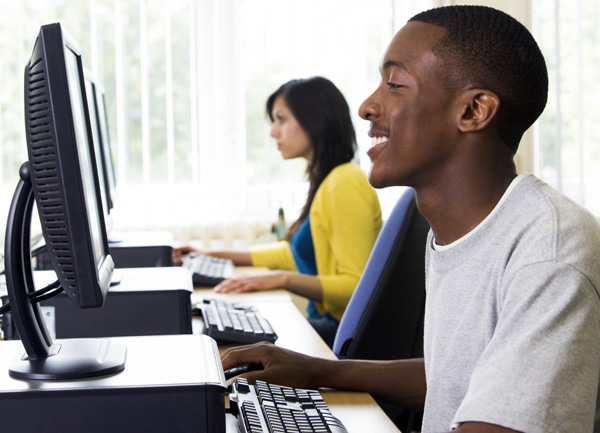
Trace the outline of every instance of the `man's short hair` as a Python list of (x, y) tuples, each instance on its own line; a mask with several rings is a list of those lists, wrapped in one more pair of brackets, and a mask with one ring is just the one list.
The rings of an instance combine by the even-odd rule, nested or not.
[(445, 79), (447, 87), (454, 91), (469, 88), (482, 88), (492, 91), (498, 95), (500, 103), (497, 115), (500, 137), (512, 152), (516, 152), (523, 134), (541, 114), (546, 104), (548, 91), (548, 78), (546, 65), (542, 53), (530, 32), (520, 22), (503, 12), (486, 6), (447, 6), (426, 11), (418, 14), (409, 20), (432, 24), (444, 28), (447, 32), (434, 47), (433, 51), (447, 67)]

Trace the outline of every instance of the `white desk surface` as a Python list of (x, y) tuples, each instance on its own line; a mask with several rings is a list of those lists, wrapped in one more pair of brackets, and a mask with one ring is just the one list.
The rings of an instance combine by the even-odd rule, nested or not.
[[(242, 303), (250, 303), (258, 307), (262, 313), (271, 323), (279, 335), (276, 345), (309, 355), (330, 359), (336, 359), (335, 355), (314, 330), (293, 302), (289, 292), (281, 290), (236, 295), (230, 294), (217, 294), (207, 288), (194, 288), (192, 296), (192, 302), (198, 302), (205, 297), (218, 297)], [(381, 433), (399, 433), (398, 429), (368, 393), (350, 392), (322, 389), (321, 393), (332, 411), (344, 424), (350, 433), (376, 432)], [(239, 273), (253, 273), (262, 271), (255, 268), (240, 268)], [(136, 275), (134, 270), (131, 274)]]
[[(284, 290), (279, 290), (241, 294), (217, 294), (208, 288), (195, 288), (192, 297), (194, 302), (198, 302), (205, 297), (218, 297), (237, 302), (251, 304), (259, 308), (261, 312), (271, 323), (278, 335), (276, 345), (309, 355), (329, 359), (337, 358), (308, 322), (292, 301), (290, 294)], [(381, 433), (393, 432), (398, 433), (398, 429), (368, 393), (339, 391), (322, 389), (321, 393), (331, 410), (344, 424), (350, 433), (376, 432)], [(261, 271), (248, 268), (241, 268), (240, 273)], [(219, 348), (224, 351), (224, 346)]]

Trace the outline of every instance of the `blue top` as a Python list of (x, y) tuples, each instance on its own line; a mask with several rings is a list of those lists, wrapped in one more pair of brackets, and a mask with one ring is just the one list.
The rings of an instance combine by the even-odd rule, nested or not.
[(311, 275), (317, 275), (317, 270), (314, 247), (310, 226), (310, 218), (308, 217), (301, 225), (292, 238), (290, 242), (290, 248), (296, 265), (300, 273)]
[[(290, 247), (294, 260), (299, 272), (308, 275), (318, 275), (316, 264), (314, 246), (310, 225), (310, 217), (308, 217), (301, 225), (292, 238), (290, 242)], [(311, 317), (319, 313), (318, 312), (314, 301), (309, 300), (307, 311)]]

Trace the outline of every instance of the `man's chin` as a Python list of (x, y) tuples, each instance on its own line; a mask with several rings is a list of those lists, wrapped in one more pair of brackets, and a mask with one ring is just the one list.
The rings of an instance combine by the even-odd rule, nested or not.
[(391, 186), (388, 181), (387, 183), (384, 178), (378, 176), (371, 171), (370, 171), (368, 176), (368, 180), (370, 184), (373, 188), (380, 189), (385, 188)]

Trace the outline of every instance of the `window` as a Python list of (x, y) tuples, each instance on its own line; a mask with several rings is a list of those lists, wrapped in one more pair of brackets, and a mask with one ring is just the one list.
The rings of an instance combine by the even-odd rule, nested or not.
[(596, 214), (600, 215), (600, 196), (597, 192), (600, 184), (600, 112), (597, 108), (600, 95), (600, 5), (596, 0), (533, 0), (534, 32), (546, 59), (549, 72), (550, 92), (547, 106), (536, 126), (536, 173), (544, 180), (586, 206)]
[[(292, 78), (323, 75), (335, 82), (348, 99), (354, 118), (363, 169), (368, 170), (369, 163), (365, 151), (369, 144), (368, 124), (357, 117), (358, 106), (379, 83), (378, 65), (391, 36), (415, 12), (434, 5), (432, 0), (409, 1), (311, 0), (92, 0), (77, 2), (26, 0), (0, 3), (0, 49), (2, 78), (0, 85), (0, 183), (4, 204), (10, 200), (21, 162), (26, 159), (23, 130), (22, 73), (40, 25), (60, 21), (79, 43), (85, 64), (105, 90), (111, 142), (116, 165), (119, 194), (115, 222), (125, 228), (169, 228), (174, 225), (190, 225), (219, 220), (267, 219), (274, 222), (279, 207), (283, 207), (290, 219), (300, 211), (306, 195), (305, 166), (304, 161), (282, 161), (271, 138), (264, 110), (265, 98), (281, 84)], [(399, 192), (391, 190), (381, 192), (384, 211), (392, 206)]]

